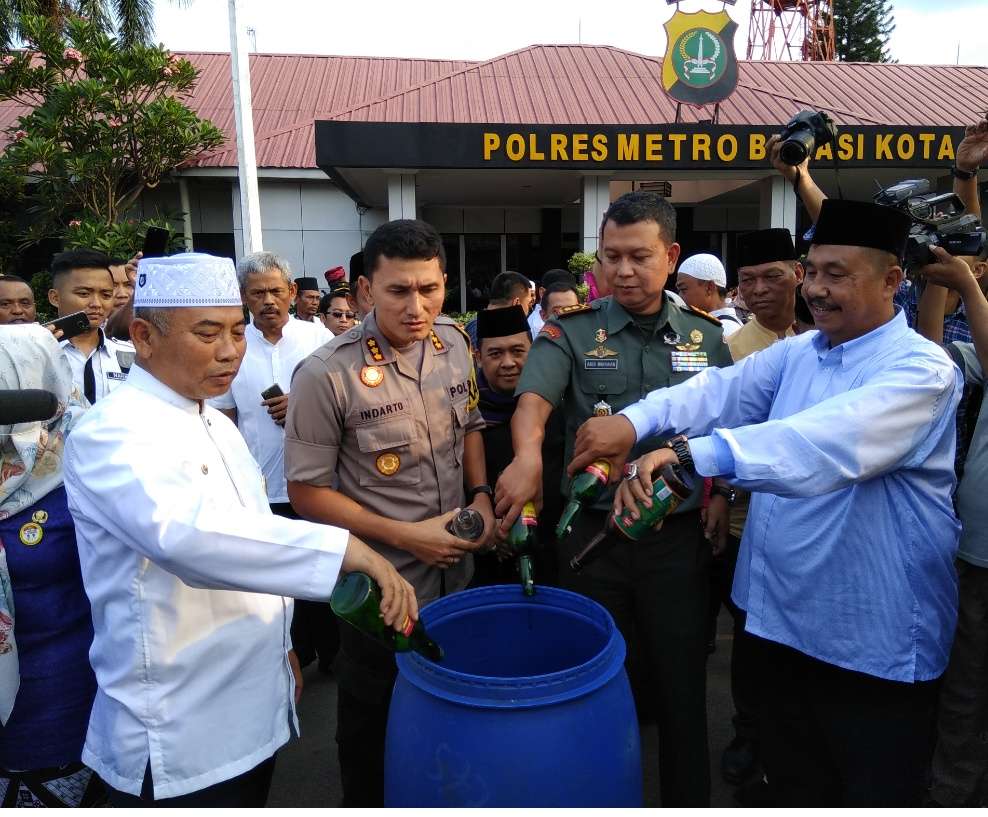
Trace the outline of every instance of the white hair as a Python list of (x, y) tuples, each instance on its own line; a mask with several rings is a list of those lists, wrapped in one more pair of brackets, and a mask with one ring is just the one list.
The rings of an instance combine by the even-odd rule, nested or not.
[(289, 263), (284, 259), (274, 253), (262, 251), (243, 256), (237, 264), (237, 273), (240, 289), (245, 290), (250, 276), (275, 270), (280, 271), (287, 285), (291, 285), (293, 281)]

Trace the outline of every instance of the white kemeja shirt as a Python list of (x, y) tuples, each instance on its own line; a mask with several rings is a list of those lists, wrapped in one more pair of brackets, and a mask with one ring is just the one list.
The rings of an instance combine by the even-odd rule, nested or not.
[(270, 757), (298, 728), (293, 703), (294, 684), (286, 654), (290, 647), (291, 597), (327, 601), (337, 578), (348, 539), (346, 530), (271, 515), (260, 471), (235, 426), (217, 410), (182, 397), (135, 364), (126, 383), (86, 412), (66, 441), (64, 467), (65, 488), (75, 524), (84, 585), (91, 602), (95, 635), (89, 657), (99, 683), (81, 759), (116, 789), (138, 795), (149, 760), (156, 798), (180, 796), (240, 775)]
[(714, 310), (710, 314), (721, 320), (723, 335), (725, 338), (730, 336), (740, 329), (744, 325), (742, 321), (738, 316), (736, 310), (732, 307), (724, 307), (719, 309)]
[(541, 314), (541, 307), (537, 304), (527, 318), (533, 340), (537, 336), (543, 327), (545, 322)]
[(130, 342), (116, 340), (107, 336), (100, 327), (98, 331), (102, 343), (87, 356), (68, 340), (60, 341), (60, 345), (72, 371), (73, 384), (77, 386), (81, 394), (85, 394), (84, 385), (84, 371), (88, 359), (93, 357), (93, 364), (95, 399), (100, 400), (126, 380), (128, 370), (133, 363), (135, 350)]
[(272, 503), (285, 503), (289, 502), (284, 471), (284, 428), (275, 423), (262, 403), (261, 392), (277, 383), (286, 395), (290, 392), (292, 374), (297, 365), (314, 351), (333, 339), (332, 333), (319, 321), (308, 323), (291, 317), (284, 327), (281, 339), (275, 344), (270, 343), (253, 324), (247, 326), (245, 332), (247, 343), (246, 352), (239, 371), (227, 393), (207, 402), (215, 408), (237, 410), (237, 425), (251, 453), (260, 466), (266, 481), (268, 501)]

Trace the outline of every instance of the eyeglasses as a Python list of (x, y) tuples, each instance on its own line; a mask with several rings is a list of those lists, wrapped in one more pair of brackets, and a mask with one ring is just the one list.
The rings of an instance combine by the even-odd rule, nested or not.
[(345, 318), (348, 320), (352, 320), (356, 317), (356, 313), (352, 311), (331, 310), (328, 314), (337, 320)]

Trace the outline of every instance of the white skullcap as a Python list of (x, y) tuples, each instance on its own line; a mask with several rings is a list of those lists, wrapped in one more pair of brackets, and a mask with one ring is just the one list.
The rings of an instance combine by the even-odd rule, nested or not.
[(142, 259), (138, 263), (138, 271), (134, 297), (134, 308), (227, 306), (242, 306), (242, 298), (234, 264), (230, 259), (199, 253), (183, 253), (167, 257)]
[(691, 256), (681, 263), (678, 271), (695, 279), (705, 281), (711, 281), (721, 288), (726, 288), (727, 282), (726, 272), (722, 263), (716, 256), (706, 253), (702, 253)]

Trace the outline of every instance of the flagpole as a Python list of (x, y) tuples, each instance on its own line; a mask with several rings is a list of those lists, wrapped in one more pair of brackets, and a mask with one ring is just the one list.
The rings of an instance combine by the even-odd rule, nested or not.
[(228, 0), (232, 81), (235, 111), (236, 135), (238, 158), (238, 175), (241, 211), (241, 223), (243, 235), (243, 250), (245, 254), (261, 251), (263, 242), (259, 202), (250, 81), (250, 68), (246, 29), (238, 23), (239, 0)]

